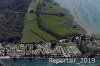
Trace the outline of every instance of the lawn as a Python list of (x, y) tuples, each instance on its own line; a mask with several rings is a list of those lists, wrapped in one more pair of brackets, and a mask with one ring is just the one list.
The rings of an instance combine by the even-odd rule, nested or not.
[(64, 25), (65, 21), (64, 18), (55, 16), (43, 15), (41, 15), (41, 18), (45, 26), (46, 27), (60, 35), (63, 35), (73, 32), (68, 29), (65, 28), (67, 28), (65, 24)]
[(80, 33), (84, 33), (84, 30), (78, 25), (77, 24), (77, 28), (73, 28), (72, 25), (73, 22), (71, 17), (66, 16), (62, 17), (55, 16), (49, 15), (41, 15), (41, 19), (44, 25), (44, 26), (53, 31), (57, 33), (58, 34), (63, 36), (73, 32)]
[[(63, 36), (73, 32), (80, 33), (82, 34), (85, 33), (84, 29), (82, 29), (79, 25), (74, 22), (74, 18), (73, 17), (68, 10), (65, 9), (59, 6), (61, 5), (58, 4), (54, 5), (54, 2), (47, 2), (46, 1), (47, 5), (43, 7), (43, 12), (46, 13), (52, 14), (56, 14), (60, 12), (61, 12), (66, 16), (58, 17), (60, 16), (51, 15), (47, 15), (41, 14), (41, 17), (40, 17), (44, 25), (44, 26), (58, 34)], [(74, 24), (72, 23), (76, 24), (76, 28), (73, 28), (72, 24)]]
[[(60, 36), (64, 36), (70, 33), (75, 32), (81, 33), (85, 33), (85, 31), (78, 25), (76, 25), (76, 28), (73, 28), (72, 25), (74, 23), (76, 24), (73, 19), (75, 19), (68, 13), (70, 12), (65, 9), (59, 6), (58, 4), (54, 5), (54, 2), (47, 2), (47, 5), (42, 8), (42, 12), (46, 13), (53, 14), (61, 12), (64, 13), (65, 16), (60, 17), (58, 16), (52, 15), (48, 15), (40, 14), (40, 19), (41, 19), (43, 24), (47, 29), (51, 30), (57, 34), (62, 35)], [(38, 42), (42, 40), (43, 41), (48, 41), (56, 39), (56, 38), (48, 33), (43, 31), (38, 27), (36, 19), (36, 15), (34, 13), (30, 13), (30, 11), (35, 10), (36, 10), (36, 8), (38, 4), (38, 2), (34, 2), (35, 1), (31, 2), (31, 3), (26, 14), (24, 26), (24, 29), (22, 33), (22, 37), (21, 42)]]
[[(44, 38), (47, 42), (48, 41), (55, 39), (54, 37), (47, 33), (39, 29), (37, 25), (36, 18), (35, 14), (34, 13), (30, 13), (30, 10), (35, 10), (38, 4), (38, 2), (32, 2), (29, 7), (28, 10), (27, 14), (26, 15), (25, 20), (24, 29), (22, 34), (23, 34), (21, 41), (22, 42), (38, 42), (42, 40), (44, 41)], [(34, 34), (34, 32), (35, 32), (35, 33)]]

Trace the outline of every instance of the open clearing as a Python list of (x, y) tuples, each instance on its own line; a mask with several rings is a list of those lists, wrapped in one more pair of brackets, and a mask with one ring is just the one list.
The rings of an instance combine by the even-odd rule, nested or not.
[[(24, 29), (22, 34), (24, 35), (22, 36), (21, 42), (37, 42), (37, 41), (39, 42), (40, 41), (45, 39), (46, 41), (49, 41), (53, 39), (56, 39), (54, 37), (49, 34), (48, 34), (47, 33), (39, 29), (37, 25), (37, 22), (36, 22), (36, 17), (34, 13), (30, 13), (30, 10), (36, 10), (36, 8), (38, 4), (38, 2), (35, 2), (33, 1), (33, 2), (32, 1), (30, 5), (27, 13), (25, 18), (25, 25), (24, 25)], [(33, 33), (32, 31), (34, 31)], [(31, 30), (33, 30), (31, 31)], [(34, 33), (34, 32), (36, 32)], [(36, 34), (35, 34), (36, 33)], [(42, 37), (42, 38), (41, 38)]]

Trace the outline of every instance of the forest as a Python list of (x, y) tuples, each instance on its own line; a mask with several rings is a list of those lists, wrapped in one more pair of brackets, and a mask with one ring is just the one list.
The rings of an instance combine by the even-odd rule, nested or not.
[(24, 27), (24, 18), (27, 11), (27, 9), (32, 0), (0, 0), (0, 42), (6, 42), (4, 41), (9, 42), (14, 42), (12, 41), (17, 42), (21, 39), (21, 33)]

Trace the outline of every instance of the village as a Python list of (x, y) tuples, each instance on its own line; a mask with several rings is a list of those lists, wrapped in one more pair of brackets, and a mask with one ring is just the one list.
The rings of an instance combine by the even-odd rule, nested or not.
[[(86, 52), (84, 51), (84, 47), (86, 51), (87, 52), (87, 56), (88, 56), (95, 50), (91, 50), (94, 49), (97, 51), (98, 51), (96, 55), (99, 55), (100, 57), (99, 49), (100, 51), (100, 42), (99, 42), (95, 40), (89, 41), (87, 37), (86, 36), (84, 40), (82, 35), (82, 37), (81, 37), (75, 37), (75, 39), (72, 38), (72, 37), (68, 39), (62, 39), (58, 41), (44, 42), (43, 41), (36, 43), (26, 43), (28, 44), (22, 43), (16, 43), (18, 44), (10, 43), (8, 44), (0, 43), (0, 58), (29, 58), (27, 57), (34, 58), (39, 58), (39, 57), (43, 58), (58, 57), (67, 57), (65, 58), (72, 57), (82, 57), (83, 52), (81, 51)], [(80, 48), (78, 45), (80, 44), (78, 44), (77, 39), (81, 44), (83, 42), (85, 45), (85, 40), (87, 43), (87, 45), (85, 46), (82, 44), (79, 45), (81, 46), (82, 46), (80, 51)], [(86, 53), (84, 55), (85, 55), (86, 58)], [(90, 50), (88, 50), (89, 47)], [(89, 53), (90, 51), (91, 53)]]
[[(82, 55), (81, 54), (81, 53), (77, 47), (76, 44), (72, 43), (74, 45), (71, 45), (67, 46), (67, 43), (64, 43), (62, 42), (55, 45), (54, 45), (49, 42), (43, 42), (45, 43), (37, 44), (19, 44), (13, 45), (15, 44), (9, 44), (4, 47), (1, 46), (0, 49), (0, 56), (3, 57), (7, 56), (12, 57), (35, 57), (37, 56), (40, 57), (38, 56), (42, 57), (40, 56), (45, 57), (74, 57)], [(64, 40), (59, 40), (62, 41)]]

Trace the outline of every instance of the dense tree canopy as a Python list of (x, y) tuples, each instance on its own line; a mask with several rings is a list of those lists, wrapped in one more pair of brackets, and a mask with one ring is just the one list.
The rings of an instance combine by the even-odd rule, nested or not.
[(28, 5), (30, 4), (31, 0), (0, 0), (0, 42), (6, 41), (9, 42), (16, 41), (20, 40), (21, 36), (21, 33), (23, 29), (24, 23), (24, 18), (27, 11)]

